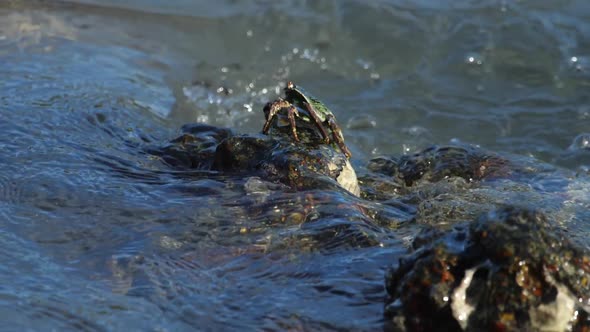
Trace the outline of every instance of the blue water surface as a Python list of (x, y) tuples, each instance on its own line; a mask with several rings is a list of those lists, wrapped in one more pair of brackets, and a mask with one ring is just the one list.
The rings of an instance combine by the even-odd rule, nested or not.
[(304, 224), (268, 222), (300, 210), (288, 202), (304, 199), (303, 193), (244, 196), (240, 179), (178, 175), (169, 166), (145, 151), (175, 138), (184, 123), (197, 122), (233, 128), (236, 132), (259, 133), (263, 123), (262, 106), (278, 96), (287, 79), (300, 83), (328, 104), (337, 115), (353, 154), (353, 165), (361, 175), (370, 157), (408, 154), (433, 144), (464, 143), (480, 146), (526, 164), (539, 175), (520, 182), (500, 182), (491, 187), (475, 188), (484, 203), (521, 204), (549, 212), (583, 246), (588, 246), (590, 148), (590, 4), (587, 0), (473, 1), (215, 1), (32, 1), (0, 2), (0, 310), (0, 331), (55, 331), (312, 330), (380, 330), (383, 324), (384, 272), (404, 254), (415, 230), (410, 228), (383, 227), (374, 233), (380, 245), (355, 247), (348, 238), (332, 234), (323, 245), (310, 245), (306, 234), (318, 234), (336, 225), (364, 218), (362, 206), (390, 214), (401, 221), (412, 218), (392, 207), (357, 199), (343, 192), (311, 192), (318, 200), (316, 219)]

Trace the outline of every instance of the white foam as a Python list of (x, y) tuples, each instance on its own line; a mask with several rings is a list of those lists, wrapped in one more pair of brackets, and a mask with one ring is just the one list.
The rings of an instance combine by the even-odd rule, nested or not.
[(466, 292), (468, 288), (471, 283), (473, 276), (477, 269), (477, 267), (465, 271), (465, 276), (458, 287), (454, 290), (451, 299), (452, 299), (451, 306), (452, 312), (454, 317), (458, 322), (462, 329), (466, 329), (468, 320), (469, 317), (475, 308), (467, 303), (466, 300), (467, 296)]
[(557, 283), (554, 279), (546, 274), (546, 281), (555, 286), (558, 292), (555, 301), (550, 303), (544, 304), (529, 309), (529, 315), (531, 320), (531, 324), (534, 329), (538, 331), (565, 331), (570, 330), (571, 326), (570, 326), (572, 319), (576, 316), (575, 305), (576, 299), (567, 288), (567, 287), (562, 284)]

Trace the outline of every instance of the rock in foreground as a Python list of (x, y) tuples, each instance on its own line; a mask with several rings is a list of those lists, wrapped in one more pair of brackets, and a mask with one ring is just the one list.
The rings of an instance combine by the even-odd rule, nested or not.
[(588, 252), (576, 246), (541, 213), (513, 208), (506, 208), (488, 214), (475, 222), (458, 226), (453, 231), (443, 234), (438, 231), (425, 232), (414, 241), (416, 251), (408, 257), (400, 261), (399, 265), (386, 274), (386, 285), (388, 296), (385, 314), (388, 320), (387, 329), (415, 331), (453, 331), (457, 330), (480, 331), (587, 331), (590, 327), (590, 257)]

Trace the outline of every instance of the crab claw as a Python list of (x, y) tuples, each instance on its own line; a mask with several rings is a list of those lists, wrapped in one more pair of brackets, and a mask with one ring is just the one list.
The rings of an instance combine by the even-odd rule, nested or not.
[(266, 120), (262, 130), (262, 134), (267, 134), (274, 118), (281, 109), (287, 108), (287, 115), (292, 134), (295, 141), (299, 141), (299, 138), (297, 134), (296, 126), (295, 117), (299, 117), (299, 113), (296, 107), (287, 101), (283, 99), (279, 99), (277, 100), (266, 104), (263, 110)]

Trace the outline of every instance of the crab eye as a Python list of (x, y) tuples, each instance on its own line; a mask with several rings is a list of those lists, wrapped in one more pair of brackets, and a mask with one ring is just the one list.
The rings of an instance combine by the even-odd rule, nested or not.
[(293, 89), (295, 88), (295, 84), (294, 86), (293, 82), (289, 81), (287, 84), (286, 88), (289, 89)]

